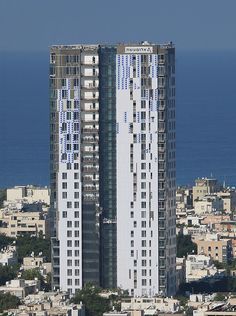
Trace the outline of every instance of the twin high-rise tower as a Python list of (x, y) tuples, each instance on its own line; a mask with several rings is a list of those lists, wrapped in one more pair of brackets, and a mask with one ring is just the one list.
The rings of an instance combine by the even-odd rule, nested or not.
[(175, 268), (176, 246), (175, 215), (175, 50), (172, 44), (157, 45), (144, 42), (140, 44), (52, 46), (50, 56), (51, 184), (51, 207), (53, 239), (53, 286), (73, 293), (87, 282), (93, 282), (109, 288), (120, 287), (129, 290), (130, 295), (146, 295), (151, 296), (159, 293), (170, 295), (175, 294)]

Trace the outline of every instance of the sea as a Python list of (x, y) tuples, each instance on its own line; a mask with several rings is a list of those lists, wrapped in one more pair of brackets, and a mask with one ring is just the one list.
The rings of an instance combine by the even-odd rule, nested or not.
[[(196, 177), (214, 177), (229, 186), (236, 186), (236, 52), (199, 51), (201, 52), (181, 51), (176, 50), (176, 153), (177, 185), (192, 185)], [(0, 188), (4, 188), (19, 185), (33, 184), (44, 186), (49, 185), (49, 86), (48, 82), (49, 62), (49, 52), (26, 53), (20, 52), (0, 52)]]

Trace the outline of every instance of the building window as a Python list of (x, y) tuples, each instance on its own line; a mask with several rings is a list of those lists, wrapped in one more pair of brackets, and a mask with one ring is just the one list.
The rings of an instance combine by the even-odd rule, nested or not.
[(142, 247), (146, 247), (146, 240), (142, 240), (141, 243)]
[(74, 223), (74, 227), (77, 227), (78, 229), (79, 225), (79, 221), (75, 221)]
[(79, 173), (74, 173), (74, 179), (79, 179)]
[(79, 231), (75, 231), (74, 234), (75, 237), (79, 237)]
[(141, 173), (141, 179), (146, 179), (146, 173), (142, 172)]
[(146, 208), (146, 202), (141, 202), (141, 208)]
[(142, 171), (144, 169), (146, 169), (146, 163), (141, 163), (141, 167)]
[(68, 257), (72, 256), (72, 250), (67, 250), (67, 255)]
[(74, 185), (74, 189), (79, 189), (79, 182), (75, 182)]
[(75, 276), (79, 276), (79, 269), (75, 269)]
[(146, 189), (146, 182), (141, 182), (141, 189)]
[(72, 247), (72, 240), (67, 240), (67, 247)]
[(141, 211), (141, 218), (146, 218), (146, 211)]
[(74, 192), (74, 198), (77, 199), (79, 198), (79, 192)]
[(67, 179), (67, 173), (62, 173), (62, 179)]
[(77, 258), (75, 261), (75, 266), (79, 266), (79, 260)]
[(65, 218), (67, 218), (67, 212), (65, 211), (62, 212), (62, 217)]
[(79, 240), (75, 240), (74, 242), (74, 246), (77, 247), (79, 247)]
[(142, 230), (141, 233), (141, 237), (146, 237), (146, 231)]
[(146, 198), (146, 192), (141, 192), (141, 198), (144, 199)]
[(67, 221), (67, 226), (68, 228), (72, 227), (72, 221)]
[(62, 182), (62, 189), (67, 189), (67, 182)]
[(67, 285), (72, 285), (72, 279), (67, 279)]
[(72, 237), (72, 231), (67, 231), (67, 237)]
[(74, 208), (79, 208), (79, 202), (74, 202)]
[(70, 260), (67, 260), (67, 266), (72, 266), (72, 260), (68, 259)]
[(72, 208), (72, 202), (68, 201), (67, 204), (67, 208)]
[(146, 228), (146, 221), (142, 221), (141, 223), (141, 227), (144, 228)]
[(67, 269), (67, 274), (68, 276), (72, 276), (72, 269)]
[(75, 214), (75, 218), (79, 218), (79, 211), (75, 211), (74, 216)]
[(62, 192), (62, 199), (67, 199), (67, 192)]
[(78, 257), (79, 255), (79, 250), (75, 250), (75, 256)]

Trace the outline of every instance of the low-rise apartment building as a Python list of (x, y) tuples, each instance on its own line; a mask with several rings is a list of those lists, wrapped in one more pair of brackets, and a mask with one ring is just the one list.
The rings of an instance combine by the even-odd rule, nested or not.
[(38, 187), (31, 185), (27, 185), (29, 186), (16, 186), (12, 188), (7, 189), (7, 201), (12, 201), (23, 200), (23, 199), (29, 203), (32, 203), (40, 201), (48, 205), (50, 205), (50, 192), (49, 188), (45, 187)]
[(143, 310), (145, 315), (146, 311), (152, 309), (150, 310), (158, 311), (164, 313), (174, 313), (179, 311), (180, 309), (180, 302), (176, 299), (171, 298), (155, 297), (151, 298), (143, 297), (132, 297), (128, 298), (122, 299), (121, 304), (121, 311), (138, 310)]
[(33, 212), (11, 211), (0, 211), (0, 234), (4, 234), (10, 237), (17, 237), (25, 234), (29, 234), (35, 236), (39, 236), (41, 235), (45, 237), (49, 235), (49, 224), (47, 220), (41, 212)]
[(29, 280), (19, 279), (16, 279), (6, 282), (6, 285), (0, 286), (0, 292), (9, 293), (16, 296), (21, 299), (26, 297), (27, 295), (35, 293), (39, 291), (40, 287), (40, 281), (38, 280)]
[(31, 294), (26, 297), (22, 300), (23, 304), (16, 309), (12, 309), (8, 310), (8, 315), (21, 316), (80, 316), (85, 316), (85, 307), (81, 304), (71, 304), (69, 298), (68, 294), (64, 293), (52, 292), (39, 292), (36, 294)]
[(224, 275), (225, 274), (225, 270), (218, 270), (213, 264), (211, 257), (204, 255), (188, 255), (186, 261), (186, 282), (190, 282), (197, 281), (204, 278), (209, 277)]
[(206, 254), (204, 255), (209, 256), (214, 260), (218, 260), (216, 261), (227, 263), (232, 257), (232, 240), (228, 239), (219, 239), (219, 235), (207, 234), (205, 239), (195, 239), (195, 243), (197, 244), (197, 253), (200, 254)]
[(206, 214), (210, 214), (214, 212), (222, 212), (224, 207), (224, 204), (222, 199), (216, 195), (205, 195), (204, 197), (198, 200), (195, 200), (195, 204), (194, 208), (195, 210), (195, 214), (200, 215)]

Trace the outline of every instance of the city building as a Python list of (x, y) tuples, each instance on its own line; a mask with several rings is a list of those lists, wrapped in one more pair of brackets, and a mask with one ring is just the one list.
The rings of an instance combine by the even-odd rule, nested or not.
[(29, 202), (29, 203), (38, 202), (40, 201), (48, 205), (50, 204), (50, 190), (46, 187), (37, 187), (32, 185), (28, 185), (26, 186), (16, 186), (12, 188), (8, 188), (7, 191), (7, 201), (25, 200)]
[(224, 204), (223, 207), (226, 212), (232, 214), (236, 209), (236, 192), (234, 187), (234, 189), (230, 188), (228, 188), (216, 193), (222, 199)]
[(226, 272), (224, 269), (218, 270), (214, 265), (211, 257), (204, 255), (199, 254), (201, 255), (188, 255), (185, 263), (186, 265), (186, 282), (190, 282), (197, 281), (204, 278), (208, 277), (216, 277), (225, 276)]
[[(176, 299), (172, 298), (154, 297), (156, 298), (138, 297), (136, 298), (125, 298), (121, 300), (121, 311), (125, 311), (134, 310), (134, 311), (143, 310), (145, 315), (148, 310), (152, 310), (156, 312), (167, 313), (175, 313), (179, 311), (180, 311), (180, 302)], [(152, 314), (156, 315), (155, 313)]]
[(8, 310), (8, 314), (18, 316), (33, 316), (31, 315), (38, 316), (85, 316), (85, 308), (82, 303), (78, 304), (74, 304), (70, 303), (69, 297), (66, 293), (56, 292), (44, 292), (40, 291), (35, 294), (30, 294), (21, 300), (21, 305), (18, 306), (18, 308)]
[(39, 269), (42, 275), (46, 277), (47, 273), (51, 273), (51, 262), (45, 262), (45, 258), (41, 256), (36, 256), (32, 255), (31, 257), (24, 257), (23, 260), (22, 269), (24, 270), (28, 270), (35, 269), (35, 268)]
[(219, 235), (215, 234), (215, 235), (211, 234), (207, 234), (205, 238), (203, 239), (194, 240), (194, 241), (197, 245), (197, 253), (200, 254), (206, 254), (204, 255), (209, 256), (214, 260), (218, 260), (216, 261), (227, 263), (231, 258), (232, 260), (232, 240), (230, 239), (221, 239), (220, 240)]
[(175, 50), (173, 44), (158, 45), (144, 42), (139, 44), (97, 45), (86, 45), (52, 46), (50, 53), (50, 70), (51, 190), (51, 227), (53, 235), (53, 287), (73, 293), (87, 282), (93, 282), (109, 288), (120, 287), (128, 290), (131, 295), (138, 296), (144, 295), (151, 296), (158, 294), (171, 295), (175, 293), (175, 267), (176, 247), (175, 206)]
[(0, 286), (0, 292), (9, 293), (18, 297), (21, 299), (26, 297), (27, 295), (35, 293), (39, 291), (40, 285), (40, 281), (36, 279), (34, 280), (15, 279), (7, 282), (6, 281), (6, 285)]
[(193, 206), (195, 206), (195, 201), (198, 200), (202, 199), (204, 196), (210, 194), (215, 193), (220, 190), (220, 186), (217, 181), (216, 179), (208, 178), (203, 178), (199, 179), (199, 178), (195, 180), (195, 187), (194, 185), (192, 189), (193, 195)]
[(16, 237), (21, 236), (27, 234), (34, 236), (40, 236), (49, 237), (49, 227), (47, 218), (45, 218), (41, 212), (26, 212), (15, 210), (17, 211), (10, 211), (12, 210), (7, 211), (1, 210), (0, 213), (0, 234), (4, 234), (9, 237)]
[(6, 266), (13, 265), (17, 263), (17, 257), (16, 246), (7, 246), (2, 249), (0, 249), (0, 265)]
[(206, 195), (200, 199), (196, 200), (195, 201), (195, 205), (194, 210), (195, 208), (195, 213), (199, 215), (205, 214), (209, 213), (208, 214), (215, 212), (215, 213), (220, 212), (222, 212), (224, 208), (224, 204), (222, 199), (215, 194), (216, 195), (211, 194), (213, 195)]

